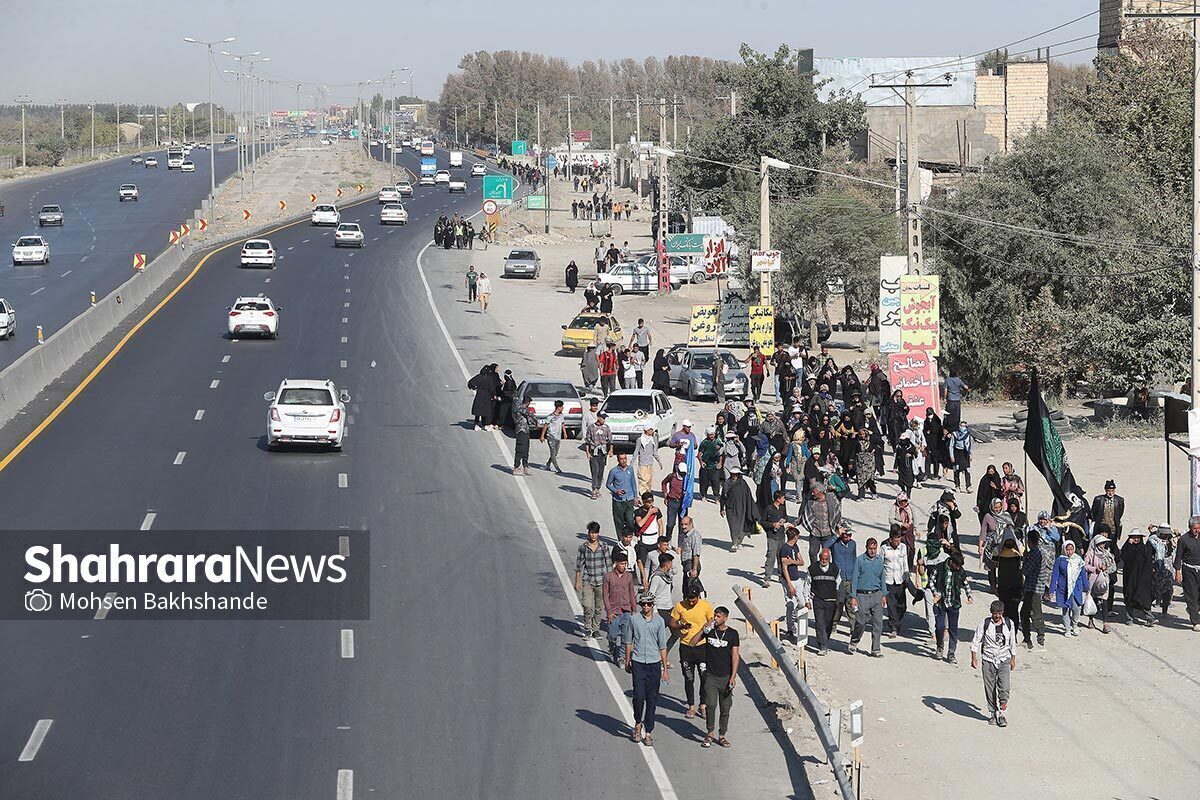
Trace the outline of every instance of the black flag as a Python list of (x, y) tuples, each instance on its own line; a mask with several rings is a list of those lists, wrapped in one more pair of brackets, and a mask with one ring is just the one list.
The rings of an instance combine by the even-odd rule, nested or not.
[(1041, 395), (1036, 369), (1032, 373), (1027, 405), (1028, 413), (1026, 423), (1024, 449), (1030, 460), (1045, 478), (1054, 496), (1054, 515), (1065, 514), (1072, 506), (1073, 495), (1080, 504), (1084, 503), (1084, 493), (1074, 479), (1061, 438), (1050, 417), (1049, 411)]

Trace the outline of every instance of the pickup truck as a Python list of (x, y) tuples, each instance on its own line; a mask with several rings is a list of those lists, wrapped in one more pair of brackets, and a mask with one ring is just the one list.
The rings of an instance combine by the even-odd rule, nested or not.
[(467, 185), (463, 179), (459, 178), (451, 178), (448, 183), (448, 193), (454, 193), (456, 192), (465, 194)]

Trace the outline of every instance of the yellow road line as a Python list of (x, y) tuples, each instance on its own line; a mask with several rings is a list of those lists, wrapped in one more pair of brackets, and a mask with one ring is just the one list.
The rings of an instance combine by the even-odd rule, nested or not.
[[(244, 240), (240, 238), (214, 249), (204, 256), (186, 277), (125, 334), (92, 370), (48, 416), (0, 461), (0, 473), (34, 441), (38, 438), (51, 423), (67, 409), (70, 405), (124, 347), (140, 329), (176, 296), (196, 275), (212, 256), (236, 245), (240, 245)], [(266, 236), (293, 226), (304, 223), (305, 218), (273, 228), (258, 236)], [(368, 202), (369, 198), (347, 204), (344, 208), (350, 208)]]

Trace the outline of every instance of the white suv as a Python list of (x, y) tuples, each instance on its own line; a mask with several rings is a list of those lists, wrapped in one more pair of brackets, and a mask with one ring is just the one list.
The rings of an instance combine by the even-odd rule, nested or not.
[(265, 239), (253, 239), (245, 242), (240, 257), (241, 266), (265, 266), (275, 269), (277, 260), (276, 253), (270, 241)]
[(50, 260), (50, 245), (43, 237), (35, 235), (20, 237), (14, 244), (12, 250), (12, 261), (14, 266), (21, 264), (48, 264)]
[(322, 204), (315, 207), (311, 216), (311, 225), (338, 225), (340, 221), (340, 214), (336, 206), (331, 204)]
[(138, 187), (133, 184), (122, 184), (119, 188), (118, 194), (120, 203), (126, 200), (138, 201), (139, 197)]
[(233, 305), (228, 308), (227, 326), (230, 336), (237, 336), (249, 334), (256, 334), (276, 339), (278, 335), (279, 315), (280, 307), (275, 305), (270, 298), (258, 296), (256, 297), (240, 297), (235, 300)]
[(337, 389), (333, 381), (284, 379), (276, 392), (267, 392), (263, 398), (269, 402), (267, 425), (267, 444), (271, 449), (285, 443), (324, 444), (341, 451), (345, 428), (345, 404), (350, 401), (349, 393)]

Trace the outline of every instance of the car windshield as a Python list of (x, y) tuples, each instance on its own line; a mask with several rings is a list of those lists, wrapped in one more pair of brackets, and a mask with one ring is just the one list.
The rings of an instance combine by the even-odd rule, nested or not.
[(526, 397), (532, 397), (562, 399), (578, 399), (578, 394), (573, 384), (558, 382), (534, 382), (527, 385), (524, 393)]
[(235, 304), (235, 310), (242, 311), (266, 311), (270, 310), (270, 306), (268, 303), (260, 301), (248, 301)]
[(52, 205), (42, 206), (41, 213), (58, 213), (61, 211), (60, 207)]
[(531, 261), (536, 259), (536, 255), (534, 251), (526, 250), (514, 250), (509, 253), (508, 260), (526, 260)]
[(321, 205), (316, 207), (315, 211), (320, 212), (332, 212), (336, 211), (335, 207), (330, 205)]
[[(706, 353), (693, 353), (691, 360), (691, 369), (711, 370), (713, 365), (713, 354), (710, 352)], [(740, 365), (731, 353), (720, 353), (722, 360), (732, 369), (740, 368)]]
[(653, 413), (653, 402), (651, 397), (647, 395), (629, 396), (614, 395), (609, 397), (605, 402), (602, 410), (606, 413), (630, 413), (641, 411), (648, 413)]
[(43, 243), (41, 239), (36, 237), (22, 237), (17, 241), (16, 246), (21, 247), (32, 247), (41, 246)]
[(4, 301), (0, 301), (0, 313), (8, 313), (8, 309), (6, 304)]
[(135, 185), (130, 184), (126, 184), (119, 187), (123, 190), (129, 190), (136, 189)]
[(601, 322), (607, 322), (606, 318), (598, 316), (588, 316), (580, 315), (573, 320), (568, 327), (574, 329), (593, 329)]
[(385, 211), (404, 211), (403, 206), (399, 204), (387, 204), (383, 207)]
[(333, 405), (332, 395), (327, 389), (317, 388), (286, 388), (281, 393), (278, 401), (279, 405), (328, 406)]
[(357, 224), (349, 223), (343, 223), (338, 226), (338, 232), (358, 232), (359, 229)]
[(271, 246), (269, 242), (265, 241), (250, 241), (245, 243), (244, 248), (249, 250), (270, 249)]

